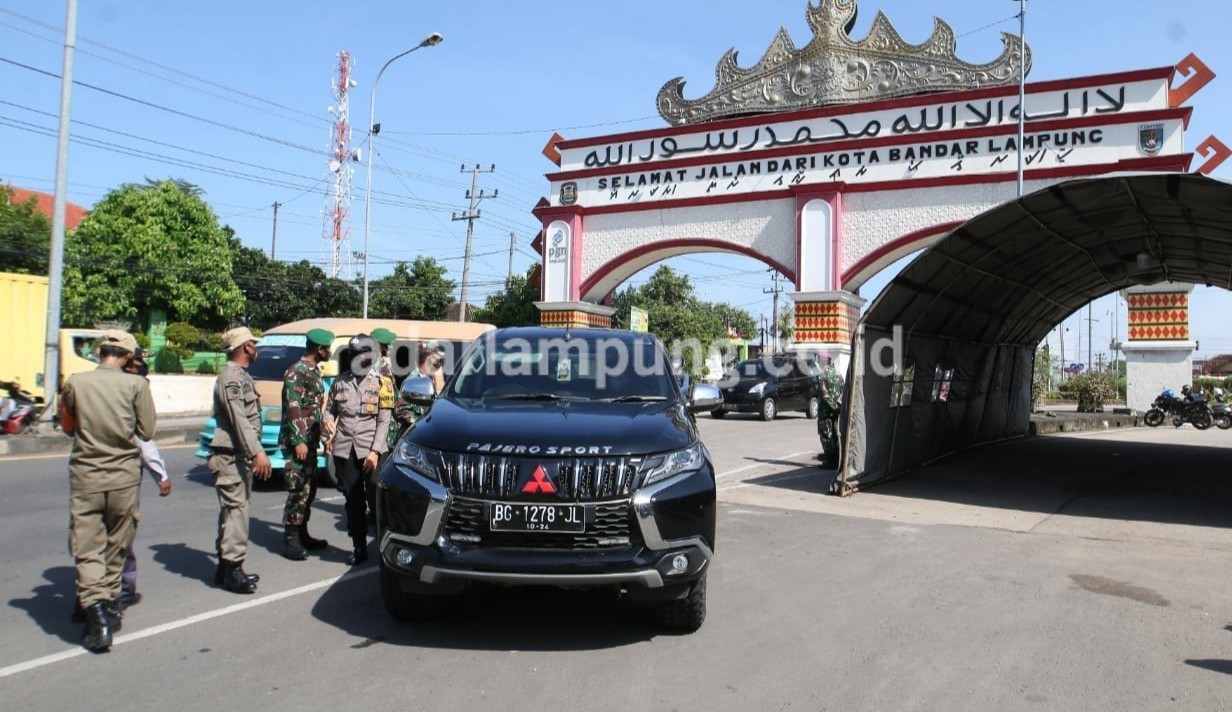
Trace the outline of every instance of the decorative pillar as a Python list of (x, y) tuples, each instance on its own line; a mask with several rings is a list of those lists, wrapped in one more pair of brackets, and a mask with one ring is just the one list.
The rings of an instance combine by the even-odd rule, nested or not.
[(1190, 339), (1189, 320), (1189, 298), (1194, 285), (1179, 283), (1160, 283), (1152, 285), (1131, 287), (1124, 292), (1128, 307), (1128, 341), (1121, 347), (1125, 354), (1127, 373), (1127, 406), (1136, 411), (1147, 411), (1160, 392), (1169, 388), (1179, 392), (1181, 387), (1192, 383), (1192, 355), (1197, 345)]
[(534, 303), (540, 311), (541, 325), (545, 327), (598, 328), (611, 328), (611, 318), (615, 311), (614, 308), (582, 301), (543, 301)]
[(854, 328), (860, 317), (860, 311), (866, 300), (850, 292), (839, 290), (812, 292), (792, 292), (788, 294), (795, 304), (795, 317), (791, 350), (810, 353), (830, 358), (840, 374), (845, 373), (851, 356), (851, 341)]

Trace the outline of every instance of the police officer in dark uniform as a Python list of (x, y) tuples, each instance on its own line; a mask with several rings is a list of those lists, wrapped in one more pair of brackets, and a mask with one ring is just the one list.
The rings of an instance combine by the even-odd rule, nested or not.
[(307, 332), (305, 355), (285, 371), (282, 392), (282, 415), (279, 444), (286, 462), (284, 473), (288, 494), (284, 509), (284, 557), (294, 561), (307, 559), (307, 550), (320, 550), (329, 546), (325, 540), (311, 537), (308, 531), (312, 503), (316, 495), (317, 452), (321, 439), (325, 390), (318, 366), (330, 359), (334, 334), (324, 329), (312, 329)]

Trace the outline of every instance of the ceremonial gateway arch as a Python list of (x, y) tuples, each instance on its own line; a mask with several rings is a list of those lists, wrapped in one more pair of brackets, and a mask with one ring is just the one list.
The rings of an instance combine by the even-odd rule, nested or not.
[[(925, 44), (908, 45), (879, 12), (866, 39), (852, 40), (856, 0), (820, 0), (805, 9), (814, 37), (800, 50), (782, 28), (763, 57), (752, 68), (742, 68), (731, 50), (718, 63), (715, 89), (697, 100), (684, 99), (682, 79), (670, 80), (658, 93), (658, 108), (668, 128), (569, 140), (554, 135), (544, 152), (560, 169), (548, 175), (552, 191), (533, 211), (544, 227), (534, 244), (543, 257), (541, 320), (544, 325), (606, 326), (611, 324), (610, 296), (621, 283), (645, 267), (672, 256), (704, 251), (745, 254), (775, 268), (794, 284), (794, 349), (829, 354), (844, 369), (851, 355), (852, 330), (864, 302), (858, 286), (889, 264), (938, 240), (969, 219), (1015, 198), (1018, 155), (1018, 78), (1030, 65), (1030, 51), (1006, 33), (1002, 55), (988, 64), (969, 64), (956, 59), (954, 31), (939, 19)], [(1064, 180), (1123, 172), (1187, 172), (1195, 155), (1185, 149), (1184, 134), (1192, 110), (1183, 104), (1214, 75), (1192, 54), (1176, 66), (1026, 84), (1024, 195)], [(1229, 151), (1213, 137), (1198, 146), (1208, 173)]]

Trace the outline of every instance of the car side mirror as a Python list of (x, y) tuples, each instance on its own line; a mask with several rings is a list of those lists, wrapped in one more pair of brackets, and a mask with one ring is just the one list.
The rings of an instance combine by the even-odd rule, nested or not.
[(403, 401), (413, 405), (430, 406), (435, 398), (435, 385), (432, 377), (414, 377), (405, 379), (401, 387), (400, 393)]
[(712, 384), (695, 382), (691, 391), (688, 403), (689, 412), (705, 412), (712, 411), (723, 403), (722, 395), (718, 387)]

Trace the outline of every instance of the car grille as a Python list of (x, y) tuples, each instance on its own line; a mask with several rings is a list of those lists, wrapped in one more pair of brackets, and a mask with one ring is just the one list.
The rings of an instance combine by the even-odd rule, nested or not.
[(540, 459), (442, 453), (446, 488), (457, 494), (505, 499), (515, 496), (520, 492), (519, 488), (537, 467), (544, 467), (555, 488), (558, 500), (582, 502), (627, 498), (632, 490), (640, 461), (626, 457), (608, 458), (572, 458)]
[(460, 534), (478, 537), (479, 543), (497, 547), (534, 549), (595, 550), (628, 547), (635, 539), (631, 518), (631, 507), (628, 501), (599, 503), (586, 505), (588, 523), (586, 532), (575, 534), (539, 532), (491, 532), (488, 528), (484, 500), (454, 497), (449, 507), (444, 535)]

